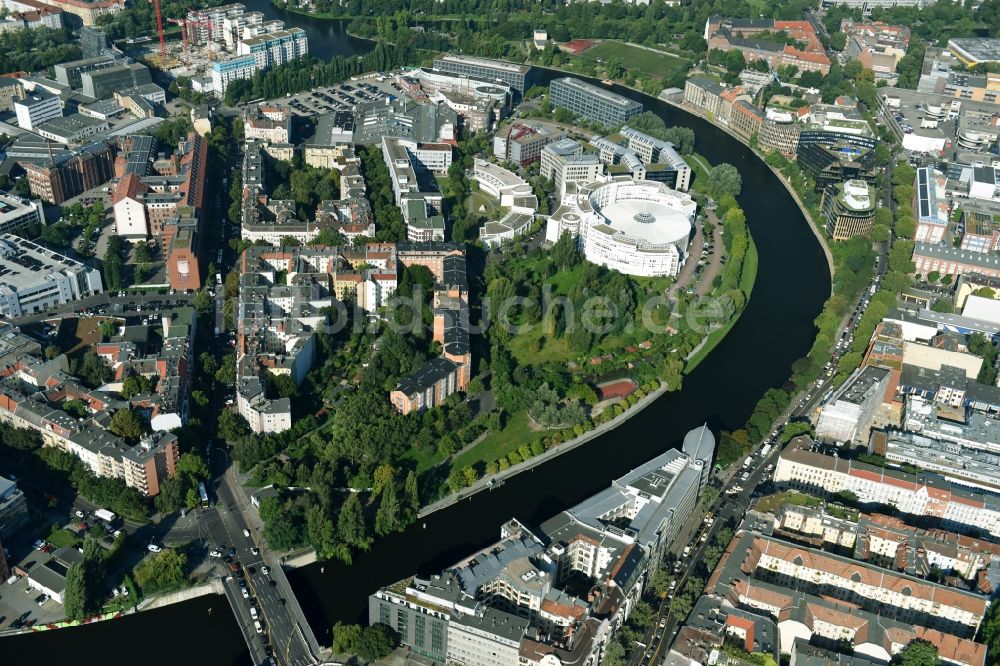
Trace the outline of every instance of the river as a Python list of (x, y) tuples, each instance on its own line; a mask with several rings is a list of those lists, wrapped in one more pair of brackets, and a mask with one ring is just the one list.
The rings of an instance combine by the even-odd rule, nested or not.
[[(645, 95), (616, 86), (616, 91), (637, 98), (671, 125), (684, 125), (695, 130), (697, 151), (713, 163), (728, 162), (740, 168), (744, 181), (740, 201), (760, 255), (755, 289), (737, 325), (686, 380), (682, 392), (667, 394), (615, 430), (507, 482), (498, 490), (482, 493), (428, 517), (405, 532), (380, 539), (369, 553), (359, 554), (350, 568), (337, 563), (315, 564), (288, 575), (320, 642), (329, 644), (332, 623), (366, 621), (368, 593), (415, 572), (433, 572), (497, 538), (500, 524), (512, 516), (533, 525), (590, 495), (630, 468), (680, 443), (685, 432), (707, 421), (713, 431), (741, 426), (765, 390), (782, 385), (790, 375), (792, 362), (808, 352), (815, 334), (813, 323), (830, 291), (830, 278), (822, 249), (794, 201), (771, 171), (745, 146), (706, 121)], [(93, 626), (6, 638), (0, 644), (5, 664), (26, 664), (58, 658), (94, 660), (106, 664), (173, 664), (185, 662), (220, 664), (248, 664), (250, 659), (224, 597), (203, 598)], [(248, 0), (247, 6), (306, 29), (313, 55), (347, 54), (369, 43), (346, 36), (341, 22), (326, 22), (277, 11), (267, 0)], [(559, 74), (543, 72), (547, 80)]]

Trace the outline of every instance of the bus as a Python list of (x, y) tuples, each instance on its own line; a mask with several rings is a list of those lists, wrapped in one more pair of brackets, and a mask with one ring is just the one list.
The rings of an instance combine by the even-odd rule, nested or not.
[(199, 482), (198, 489), (201, 502), (203, 507), (209, 507), (209, 501), (206, 487), (204, 482)]

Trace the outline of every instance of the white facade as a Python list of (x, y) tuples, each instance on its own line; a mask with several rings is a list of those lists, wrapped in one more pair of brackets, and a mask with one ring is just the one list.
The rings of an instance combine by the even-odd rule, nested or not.
[(28, 224), (42, 222), (41, 206), (39, 202), (25, 199), (9, 193), (0, 192), (0, 234), (5, 234), (21, 228)]
[(931, 487), (911, 476), (895, 471), (876, 471), (869, 466), (802, 450), (794, 450), (794, 444), (781, 453), (774, 474), (774, 483), (834, 494), (844, 491), (853, 492), (861, 503), (891, 505), (901, 512), (917, 516), (934, 516), (955, 524), (982, 529), (995, 537), (1000, 535), (1000, 503), (995, 498), (952, 488)]
[(33, 130), (45, 122), (55, 118), (62, 117), (63, 113), (60, 97), (40, 91), (36, 91), (24, 99), (15, 101), (14, 106), (19, 127), (28, 130)]
[(95, 269), (90, 269), (76, 261), (11, 234), (2, 234), (0, 238), (0, 316), (18, 317), (45, 310), (103, 292), (103, 287), (100, 273)]
[(626, 274), (638, 276), (659, 276), (676, 275), (684, 261), (696, 210), (696, 203), (688, 194), (669, 189), (664, 183), (622, 178), (603, 182), (598, 181), (585, 185), (566, 195), (561, 206), (549, 220), (545, 240), (554, 243), (566, 232), (577, 237), (587, 260)]
[(120, 236), (143, 237), (148, 236), (148, 226), (145, 206), (143, 202), (127, 196), (113, 205), (116, 233)]

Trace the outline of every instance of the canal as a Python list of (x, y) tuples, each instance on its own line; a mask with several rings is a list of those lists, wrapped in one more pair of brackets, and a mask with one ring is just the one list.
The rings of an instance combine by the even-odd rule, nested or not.
[[(615, 430), (507, 482), (499, 490), (481, 493), (417, 523), (405, 532), (380, 539), (369, 553), (358, 554), (352, 567), (336, 563), (316, 564), (290, 573), (289, 578), (319, 640), (328, 645), (333, 622), (365, 622), (368, 593), (415, 572), (433, 572), (497, 538), (500, 524), (512, 516), (533, 525), (597, 491), (628, 469), (680, 443), (685, 432), (707, 421), (713, 431), (741, 426), (765, 390), (782, 385), (790, 375), (792, 362), (809, 352), (815, 333), (813, 323), (830, 291), (830, 277), (822, 249), (794, 201), (771, 171), (744, 145), (707, 122), (646, 95), (615, 86), (617, 92), (639, 99), (671, 125), (684, 125), (695, 130), (697, 151), (713, 163), (728, 162), (738, 167), (744, 180), (740, 201), (760, 255), (755, 289), (741, 318), (721, 344), (686, 378), (682, 392), (667, 394)], [(224, 597), (204, 597), (169, 607), (91, 626), (6, 638), (0, 644), (5, 664), (43, 663), (54, 657), (114, 664), (174, 664), (179, 663), (246, 664), (250, 660)], [(364, 52), (371, 43), (347, 36), (342, 22), (314, 20), (277, 10), (266, 0), (248, 0), (249, 7), (307, 30), (311, 53), (319, 57)], [(554, 72), (543, 72), (546, 80), (560, 75)]]

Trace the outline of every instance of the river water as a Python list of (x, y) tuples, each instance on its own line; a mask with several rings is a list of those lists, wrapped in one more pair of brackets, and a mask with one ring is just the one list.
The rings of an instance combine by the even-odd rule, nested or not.
[[(696, 132), (696, 149), (712, 163), (729, 162), (740, 169), (744, 183), (740, 200), (759, 253), (759, 268), (754, 291), (741, 318), (721, 344), (686, 379), (681, 393), (667, 394), (615, 430), (507, 482), (498, 490), (482, 493), (428, 517), (405, 532), (380, 539), (369, 553), (359, 554), (351, 567), (336, 563), (316, 564), (290, 573), (289, 578), (321, 643), (329, 644), (331, 626), (335, 621), (366, 622), (368, 593), (415, 572), (433, 572), (497, 538), (500, 524), (513, 516), (532, 525), (589, 496), (632, 467), (680, 443), (685, 431), (707, 422), (713, 431), (740, 426), (763, 392), (788, 380), (792, 362), (808, 352), (815, 334), (813, 323), (830, 291), (830, 278), (822, 249), (790, 195), (772, 173), (745, 146), (707, 122), (650, 97), (616, 86), (616, 91), (637, 98), (671, 125), (685, 125)], [(7, 638), (0, 643), (4, 664), (38, 663), (54, 656), (112, 664), (209, 663), (216, 665), (251, 663), (239, 632), (224, 597), (204, 597), (185, 603), (92, 626)], [(364, 52), (371, 44), (347, 36), (342, 22), (320, 21), (276, 10), (267, 0), (248, 0), (247, 6), (307, 30), (312, 54), (319, 57)], [(545, 71), (545, 80), (560, 75)]]

